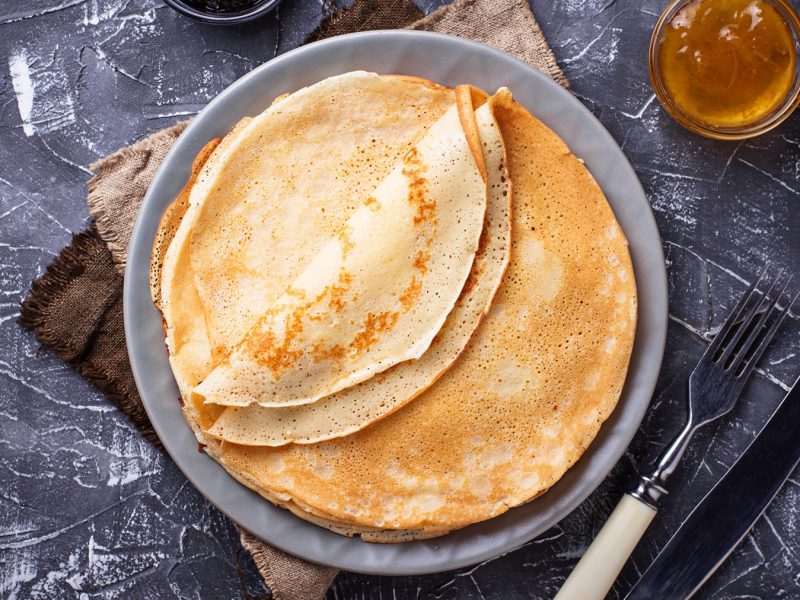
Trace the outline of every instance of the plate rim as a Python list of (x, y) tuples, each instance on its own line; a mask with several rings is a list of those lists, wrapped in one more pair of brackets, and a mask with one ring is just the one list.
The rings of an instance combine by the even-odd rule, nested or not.
[[(622, 150), (600, 121), (571, 93), (523, 61), (472, 40), (437, 33), (405, 30), (381, 30), (349, 34), (304, 45), (266, 62), (238, 79), (213, 98), (184, 130), (163, 161), (147, 191), (132, 232), (123, 291), (123, 303), (126, 344), (137, 389), (157, 434), (176, 465), (201, 494), (231, 519), (275, 547), (308, 561), (355, 572), (380, 575), (417, 575), (453, 569), (490, 559), (517, 547), (547, 530), (576, 509), (605, 479), (627, 449), (649, 405), (663, 358), (667, 329), (667, 276), (661, 239), (653, 213), (639, 179)], [(353, 49), (364, 43), (406, 43), (410, 40), (464, 50), (507, 64), (516, 64), (537, 85), (543, 85), (563, 100), (569, 110), (591, 123), (600, 140), (600, 145), (610, 149), (639, 204), (626, 210), (637, 210), (637, 223), (656, 237), (649, 244), (649, 257), (630, 249), (636, 275), (638, 319), (634, 347), (623, 391), (627, 421), (624, 428), (618, 427), (620, 404), (603, 425), (587, 451), (547, 493), (528, 504), (513, 509), (497, 517), (434, 539), (396, 544), (372, 544), (334, 534), (276, 507), (237, 481), (209, 456), (195, 452), (196, 444), (185, 447), (186, 432), (165, 431), (169, 424), (154, 390), (157, 384), (170, 386), (170, 381), (151, 382), (148, 368), (154, 348), (147, 348), (142, 328), (155, 311), (150, 300), (149, 285), (143, 290), (142, 275), (149, 271), (149, 258), (155, 227), (148, 232), (146, 226), (157, 210), (156, 223), (164, 210), (157, 207), (158, 195), (166, 195), (165, 188), (176, 192), (184, 184), (192, 161), (181, 160), (181, 154), (191, 154), (190, 148), (203, 146), (213, 125), (205, 122), (219, 106), (235, 101), (249, 83), (323, 48)], [(520, 524), (512, 517), (537, 503), (555, 504), (553, 488), (575, 485), (581, 490), (537, 522), (535, 531)], [(503, 543), (481, 547), (485, 532), (495, 525), (517, 531)], [(212, 476), (225, 489), (224, 495), (213, 489), (213, 482), (200, 481), (199, 469), (203, 459), (212, 462), (210, 474), (215, 466), (225, 477)], [(610, 439), (617, 448), (614, 459), (593, 466), (595, 453), (605, 451)], [(587, 469), (593, 471), (592, 484), (564, 483)], [(243, 514), (244, 506), (255, 507), (251, 494), (271, 517)], [(274, 535), (275, 518), (285, 529), (292, 530), (292, 536)], [(454, 536), (467, 538), (446, 551)], [(643, 293), (639, 283), (645, 279), (651, 284)], [(651, 262), (643, 275), (639, 261)], [(181, 422), (195, 440), (181, 413)], [(619, 207), (609, 198), (616, 215)], [(472, 545), (479, 547), (470, 552), (463, 551)], [(643, 306), (642, 296), (648, 296), (648, 304)], [(547, 127), (557, 128), (542, 117)], [(592, 172), (605, 192), (600, 177)], [(275, 97), (270, 90), (264, 97)], [(643, 338), (648, 346), (642, 351)], [(565, 140), (573, 152), (573, 143)], [(298, 523), (281, 523), (287, 519)], [(166, 361), (165, 350), (160, 361)], [(648, 318), (642, 319), (643, 308)]]

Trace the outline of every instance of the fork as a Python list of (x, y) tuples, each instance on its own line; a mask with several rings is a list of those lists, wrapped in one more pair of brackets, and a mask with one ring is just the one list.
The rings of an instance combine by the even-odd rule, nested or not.
[(758, 289), (769, 268), (767, 264), (727, 318), (689, 377), (688, 416), (684, 427), (658, 458), (649, 473), (639, 476), (635, 488), (623, 496), (612, 514), (553, 600), (600, 600), (605, 597), (635, 547), (656, 514), (660, 498), (667, 493), (666, 482), (677, 467), (694, 433), (702, 426), (720, 418), (731, 410), (760, 358), (775, 335), (782, 321), (800, 294), (781, 307), (778, 302), (784, 295), (791, 280), (790, 275), (778, 293), (774, 294), (783, 275), (782, 269), (762, 295)]

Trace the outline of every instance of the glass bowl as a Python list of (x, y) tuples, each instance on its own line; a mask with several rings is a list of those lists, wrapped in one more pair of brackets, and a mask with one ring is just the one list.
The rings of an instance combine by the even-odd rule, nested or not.
[(716, 127), (708, 123), (696, 120), (685, 113), (673, 100), (664, 82), (660, 66), (659, 54), (663, 32), (676, 13), (693, 0), (674, 0), (661, 15), (655, 26), (649, 45), (649, 73), (653, 89), (661, 104), (672, 118), (692, 132), (711, 138), (725, 140), (739, 140), (758, 136), (774, 128), (786, 119), (794, 110), (800, 102), (800, 18), (791, 3), (786, 0), (760, 0), (771, 5), (782, 16), (790, 29), (794, 39), (794, 50), (797, 57), (792, 87), (784, 100), (780, 105), (757, 121), (734, 127)]
[(179, 12), (191, 18), (206, 23), (219, 25), (236, 24), (250, 21), (263, 16), (270, 12), (280, 4), (281, 0), (261, 0), (250, 7), (239, 10), (227, 12), (216, 12), (199, 8), (192, 3), (187, 2), (183, 0), (163, 0), (167, 5)]

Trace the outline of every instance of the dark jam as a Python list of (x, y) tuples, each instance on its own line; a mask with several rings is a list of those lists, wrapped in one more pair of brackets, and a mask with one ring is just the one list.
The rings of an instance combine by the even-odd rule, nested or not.
[(224, 14), (232, 14), (244, 11), (265, 3), (268, 0), (184, 0), (185, 4), (199, 11), (207, 13)]

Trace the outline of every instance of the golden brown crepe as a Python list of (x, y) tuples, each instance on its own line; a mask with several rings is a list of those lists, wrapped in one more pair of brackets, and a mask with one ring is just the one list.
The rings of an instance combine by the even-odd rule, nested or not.
[(311, 445), (289, 445), (278, 448), (252, 447), (224, 443), (218, 453), (222, 463), (255, 489), (323, 513), (335, 521), (361, 527), (442, 532), (492, 517), (531, 499), (551, 486), (583, 453), (619, 399), (631, 350), (636, 319), (635, 286), (626, 241), (599, 187), (584, 166), (552, 132), (504, 93), (496, 102), (496, 114), (505, 141), (514, 189), (511, 263), (490, 311), (463, 354), (439, 381), (400, 410), (358, 432), (339, 439)]
[[(511, 99), (505, 91), (491, 101), (508, 153), (508, 171), (514, 187), (511, 258), (505, 277), (487, 316), (449, 371), (412, 402), (360, 431), (328, 441), (271, 448), (222, 443), (204, 434), (221, 413), (212, 405), (190, 404), (186, 416), (209, 452), (237, 479), (301, 517), (344, 535), (361, 535), (364, 540), (389, 542), (430, 537), (501, 513), (544, 492), (580, 457), (618, 401), (632, 346), (636, 315), (636, 291), (626, 241), (602, 193), (584, 166), (556, 135)], [(182, 338), (183, 357), (171, 357), (178, 381), (201, 380), (214, 361), (207, 339), (204, 348), (193, 326), (172, 339)], [(170, 295), (194, 310), (201, 305), (187, 278), (174, 274), (188, 262), (176, 252), (172, 278), (165, 275), (161, 284), (173, 286)], [(314, 244), (314, 239), (292, 239), (291, 230), (269, 229), (275, 247), (289, 252), (281, 258), (289, 264), (293, 252), (307, 258), (303, 243)], [(277, 272), (270, 286), (291, 281), (295, 273)], [(351, 207), (339, 207), (341, 224)]]
[(464, 349), (475, 329), (488, 311), (508, 263), (510, 248), (511, 210), (511, 191), (502, 139), (489, 106), (478, 108), (476, 116), (488, 178), (488, 206), (480, 247), (476, 255), (468, 281), (455, 306), (428, 350), (418, 360), (405, 362), (356, 386), (348, 388), (309, 405), (281, 408), (270, 408), (254, 406), (226, 409), (209, 430), (211, 436), (239, 444), (275, 446), (291, 442), (312, 443), (353, 433), (409, 402), (438, 379)]
[[(366, 380), (399, 363), (422, 357), (456, 302), (470, 272), (483, 226), (488, 194), (481, 148), (479, 161), (467, 139), (479, 136), (468, 89), (463, 113), (456, 102), (403, 157), (297, 277), (234, 348), (193, 391), (208, 403), (230, 406), (284, 407), (311, 403)], [(494, 129), (498, 140), (500, 134), (493, 119), (486, 126)]]
[[(198, 176), (191, 195), (205, 198), (204, 212), (230, 213), (231, 221), (215, 220), (193, 227), (202, 213), (196, 205), (190, 207), (165, 255), (162, 279), (162, 295), (169, 300), (162, 305), (171, 365), (184, 399), (186, 417), (203, 428), (210, 427), (223, 408), (192, 401), (191, 392), (247, 330), (340, 228), (355, 208), (362, 203), (393, 166), (454, 102), (453, 91), (416, 79), (387, 78), (358, 71), (340, 76), (278, 99), (271, 108), (278, 124), (265, 113), (230, 132)], [(216, 303), (204, 303), (196, 284), (199, 278), (211, 297), (222, 297), (234, 273), (238, 289), (218, 311)], [(229, 232), (229, 245), (204, 247), (202, 233)], [(237, 221), (238, 210), (251, 199), (255, 195), (257, 208), (248, 224)], [(251, 273), (242, 256), (260, 260), (261, 274)], [(255, 187), (245, 174), (273, 171)], [(220, 345), (214, 346), (211, 341), (215, 320), (221, 323)], [(252, 239), (254, 229), (261, 244), (242, 250), (242, 239)], [(238, 272), (229, 269), (238, 259), (243, 266)], [(244, 163), (230, 155), (245, 156)], [(313, 127), (314, 137), (304, 130)], [(194, 235), (199, 243), (190, 244)]]
[(196, 214), (190, 227), (191, 261), (198, 294), (203, 305), (213, 354), (219, 361), (269, 309), (355, 211), (366, 200), (404, 154), (453, 103), (453, 92), (410, 81), (383, 78), (371, 73), (355, 72), (329, 78), (277, 101), (243, 130), (213, 170), (208, 169), (199, 177), (191, 195)]

